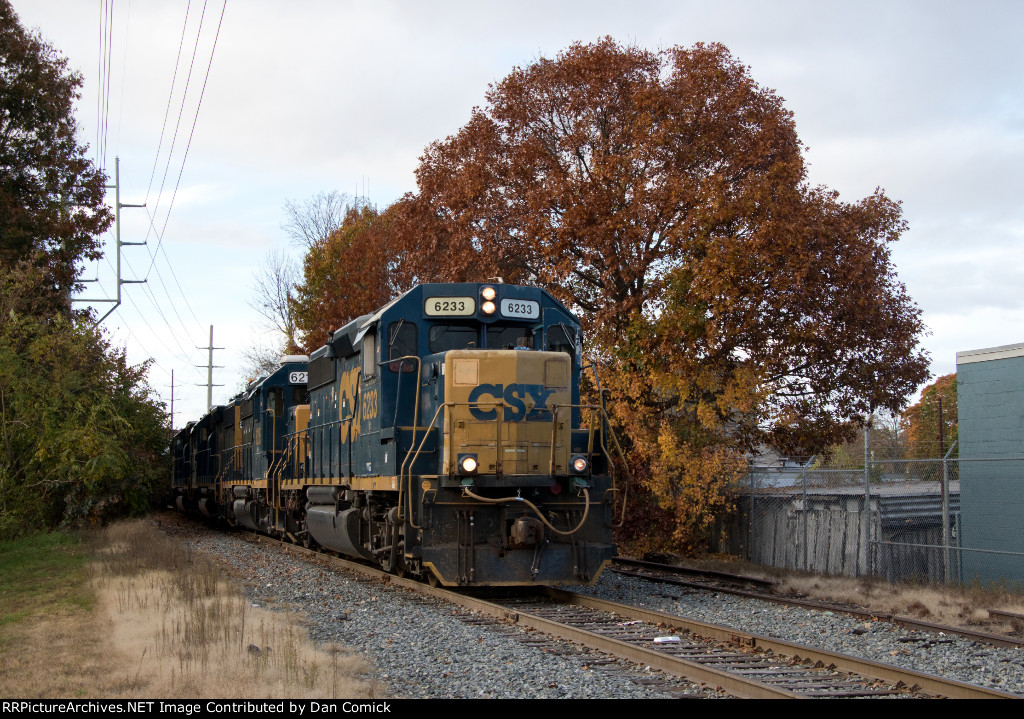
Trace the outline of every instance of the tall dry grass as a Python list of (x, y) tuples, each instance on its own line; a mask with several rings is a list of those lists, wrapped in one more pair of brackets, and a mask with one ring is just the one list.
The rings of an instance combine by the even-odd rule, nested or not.
[(686, 566), (737, 573), (775, 581), (775, 593), (800, 595), (816, 601), (853, 605), (881, 614), (893, 614), (913, 617), (936, 623), (1024, 635), (1024, 622), (989, 615), (988, 608), (1024, 614), (1024, 596), (1017, 589), (997, 586), (949, 586), (908, 583), (891, 583), (876, 577), (855, 577), (833, 576), (763, 567), (721, 555), (716, 555), (700, 560), (686, 560)]
[(83, 616), (53, 616), (25, 627), (19, 639), (18, 663), (3, 674), (14, 682), (1, 693), (9, 697), (150, 698), (197, 699), (206, 698), (378, 698), (384, 695), (384, 685), (368, 676), (369, 664), (337, 645), (317, 649), (309, 641), (300, 614), (275, 612), (252, 606), (241, 591), (239, 579), (203, 557), (191, 552), (161, 533), (149, 520), (112, 525), (89, 541), (96, 558), (87, 569), (88, 581), (96, 597), (94, 609)]
[(1017, 592), (997, 587), (969, 587), (890, 583), (876, 578), (853, 578), (790, 574), (782, 579), (776, 589), (781, 592), (799, 594), (822, 601), (852, 604), (883, 614), (893, 614), (913, 617), (936, 623), (1011, 633), (1021, 630), (1013, 621), (989, 615), (988, 608), (1024, 613), (1024, 598)]

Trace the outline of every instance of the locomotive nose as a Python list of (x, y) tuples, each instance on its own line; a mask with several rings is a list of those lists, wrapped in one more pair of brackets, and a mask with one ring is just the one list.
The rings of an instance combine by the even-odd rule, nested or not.
[(571, 424), (568, 410), (558, 410), (571, 404), (569, 385), (571, 358), (566, 353), (529, 350), (456, 350), (447, 353), (445, 373), (445, 398), (451, 402), (451, 421), (445, 428), (445, 466), (449, 475), (459, 474), (458, 458), (468, 455), (476, 456), (478, 464), (477, 474), (498, 477), (538, 478), (568, 473)]

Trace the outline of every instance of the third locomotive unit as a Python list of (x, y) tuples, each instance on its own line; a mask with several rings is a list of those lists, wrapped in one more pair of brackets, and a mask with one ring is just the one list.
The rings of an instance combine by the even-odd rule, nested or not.
[(285, 357), (277, 370), (253, 381), (243, 393), (175, 434), (173, 491), (178, 508), (285, 539), (372, 561), (388, 570), (448, 585), (592, 583), (614, 554), (612, 531), (623, 505), (625, 484), (613, 460), (614, 439), (601, 406), (581, 404), (582, 338), (578, 319), (544, 289), (495, 283), (418, 285), (376, 312), (347, 323), (310, 356)]

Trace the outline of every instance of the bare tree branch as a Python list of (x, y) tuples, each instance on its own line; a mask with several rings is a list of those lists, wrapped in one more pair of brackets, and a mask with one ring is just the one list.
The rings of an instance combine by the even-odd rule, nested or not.
[(265, 261), (254, 278), (255, 295), (247, 304), (260, 314), (264, 328), (279, 333), (282, 338), (282, 348), (290, 352), (297, 346), (296, 337), (297, 331), (293, 314), (294, 289), (300, 278), (297, 263), (283, 250), (275, 248), (266, 256)]
[(277, 369), (280, 365), (281, 349), (265, 345), (260, 341), (242, 351), (243, 367), (243, 376), (249, 379), (253, 379), (262, 374), (269, 373)]
[(350, 207), (358, 207), (360, 198), (352, 198), (346, 194), (333, 190), (329, 192), (321, 192), (300, 203), (287, 199), (284, 206), (286, 220), (282, 227), (292, 240), (307, 250), (325, 242), (328, 237), (342, 226), (346, 214)]

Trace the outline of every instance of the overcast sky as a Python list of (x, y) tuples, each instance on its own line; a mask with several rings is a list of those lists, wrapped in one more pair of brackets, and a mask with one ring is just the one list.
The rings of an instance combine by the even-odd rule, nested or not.
[[(457, 132), (492, 83), (541, 56), (552, 57), (575, 41), (590, 42), (606, 35), (651, 49), (722, 41), (760, 83), (784, 97), (807, 149), (811, 182), (836, 189), (846, 201), (858, 201), (879, 186), (902, 203), (910, 229), (893, 249), (894, 262), (932, 333), (924, 341), (937, 375), (953, 372), (956, 352), (1024, 341), (1024, 211), (1020, 197), (1024, 186), (1024, 4), (1017, 2), (641, 2), (383, 2), (216, 0), (111, 1), (109, 74), (101, 70), (101, 0), (12, 0), (25, 26), (37, 28), (85, 77), (78, 115), (84, 141), (113, 177), (115, 154), (121, 158), (121, 203), (148, 203), (148, 209), (122, 209), (122, 240), (142, 241), (154, 216), (149, 247), (125, 248), (125, 278), (149, 276), (148, 285), (125, 285), (125, 301), (104, 323), (134, 361), (156, 358), (150, 381), (166, 400), (175, 370), (175, 427), (205, 411), (206, 352), (211, 323), (216, 351), (214, 403), (225, 402), (243, 383), (241, 350), (261, 340), (258, 316), (246, 303), (253, 297), (253, 276), (271, 248), (292, 249), (282, 228), (284, 203), (329, 190), (365, 195), (382, 208), (415, 187), (413, 171), (426, 144)], [(87, 296), (114, 296), (113, 267), (103, 260), (86, 271), (102, 280)], [(109, 77), (109, 103), (100, 108), (102, 77)]]

